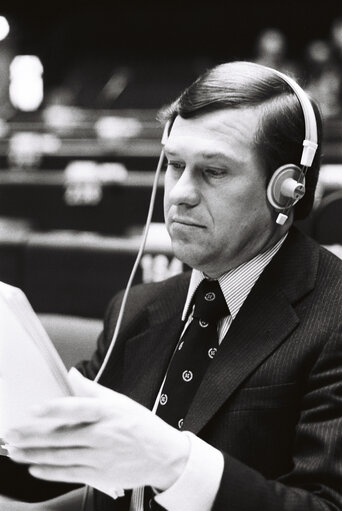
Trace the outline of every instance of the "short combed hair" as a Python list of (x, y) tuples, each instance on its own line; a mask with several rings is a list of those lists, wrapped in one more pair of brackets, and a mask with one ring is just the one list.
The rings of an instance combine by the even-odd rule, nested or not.
[[(290, 86), (271, 69), (251, 62), (242, 62), (238, 61), (219, 65), (207, 71), (202, 75), (180, 95), (178, 99), (159, 113), (159, 120), (172, 122), (178, 115), (185, 119), (197, 116), (208, 112), (226, 108), (241, 108), (256, 107), (260, 112), (260, 122), (256, 131), (255, 146), (258, 157), (265, 168), (269, 180), (276, 169), (285, 164), (290, 163), (299, 165), (302, 152), (302, 144), (305, 137), (305, 123), (302, 109), (298, 99)], [(295, 219), (301, 219), (306, 217), (312, 209), (319, 171), (321, 156), (322, 120), (317, 104), (311, 100), (315, 113), (318, 132), (318, 148), (312, 166), (308, 169), (306, 177), (306, 192), (304, 197), (295, 207)]]

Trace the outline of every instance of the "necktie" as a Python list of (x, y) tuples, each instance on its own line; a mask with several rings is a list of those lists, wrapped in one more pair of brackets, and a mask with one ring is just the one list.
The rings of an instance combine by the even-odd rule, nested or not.
[[(161, 393), (158, 406), (155, 413), (172, 426), (182, 429), (184, 419), (210, 362), (215, 357), (218, 347), (217, 323), (223, 317), (230, 313), (220, 287), (218, 281), (205, 279), (200, 284), (195, 292), (192, 320), (179, 341), (172, 357)], [(154, 494), (150, 487), (144, 487), (144, 510), (153, 509), (161, 509), (153, 499)]]
[(205, 279), (201, 282), (196, 291), (194, 299), (193, 318), (177, 346), (170, 363), (157, 407), (156, 414), (175, 428), (182, 429), (184, 419), (210, 362), (214, 357), (218, 348), (217, 323), (223, 316), (227, 315), (229, 311), (218, 281)]

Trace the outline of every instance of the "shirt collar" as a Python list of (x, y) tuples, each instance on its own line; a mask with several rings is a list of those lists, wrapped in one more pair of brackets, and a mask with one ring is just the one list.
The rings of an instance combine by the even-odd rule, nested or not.
[[(287, 232), (276, 244), (264, 252), (257, 255), (250, 260), (231, 270), (220, 276), (218, 280), (231, 315), (234, 320), (252, 288), (265, 268), (280, 248), (287, 237)], [(206, 277), (202, 271), (193, 269), (192, 272), (185, 304), (182, 316), (183, 322), (187, 319), (191, 303), (195, 292), (199, 285)]]

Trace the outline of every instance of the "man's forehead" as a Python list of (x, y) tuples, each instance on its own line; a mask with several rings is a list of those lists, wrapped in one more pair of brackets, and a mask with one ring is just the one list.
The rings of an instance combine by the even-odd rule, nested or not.
[(173, 124), (168, 138), (165, 144), (165, 148), (166, 152), (171, 152), (179, 150), (191, 144), (201, 144), (201, 152), (210, 154), (214, 152), (225, 152), (228, 147), (250, 148), (254, 145), (255, 133), (257, 129), (259, 121), (259, 116), (254, 109), (250, 108), (238, 109), (226, 108), (188, 118), (177, 116)]

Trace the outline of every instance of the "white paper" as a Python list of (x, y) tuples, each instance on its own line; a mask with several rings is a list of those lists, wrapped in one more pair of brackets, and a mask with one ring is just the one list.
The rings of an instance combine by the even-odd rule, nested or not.
[(53, 398), (73, 395), (67, 376), (67, 371), (54, 346), (33, 310), (24, 293), (18, 288), (0, 282), (0, 438), (5, 430), (25, 421), (25, 416), (28, 408), (45, 402)]

